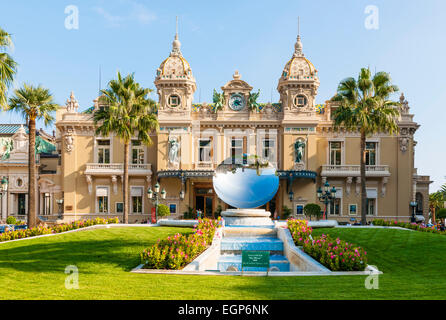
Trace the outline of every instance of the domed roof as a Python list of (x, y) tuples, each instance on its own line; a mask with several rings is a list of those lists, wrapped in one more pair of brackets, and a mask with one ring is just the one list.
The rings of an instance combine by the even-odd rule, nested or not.
[(297, 41), (295, 45), (295, 51), (291, 59), (287, 63), (284, 68), (282, 75), (282, 77), (285, 77), (289, 79), (312, 79), (317, 75), (317, 71), (313, 64), (305, 57), (302, 51), (302, 45), (301, 40), (299, 35)]
[(163, 61), (157, 71), (157, 77), (180, 78), (184, 78), (190, 76), (192, 76), (192, 72), (189, 64), (180, 51), (181, 43), (178, 38), (178, 33), (176, 33), (175, 38), (172, 44), (172, 50), (168, 58)]

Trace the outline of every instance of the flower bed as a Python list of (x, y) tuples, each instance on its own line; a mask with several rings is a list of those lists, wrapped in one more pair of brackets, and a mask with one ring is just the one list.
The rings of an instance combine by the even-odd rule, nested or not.
[(392, 221), (388, 221), (381, 219), (376, 219), (374, 220), (373, 221), (373, 225), (378, 226), (393, 226), (405, 228), (418, 231), (434, 233), (441, 234), (446, 234), (446, 232), (438, 230), (436, 226), (429, 227), (421, 224), (404, 222)]
[(342, 240), (338, 238), (334, 239), (324, 234), (313, 239), (311, 235), (312, 231), (312, 227), (309, 227), (306, 220), (288, 219), (288, 228), (293, 238), (294, 242), (297, 246), (302, 246), (303, 251), (315, 259), (328, 268), (333, 271), (363, 271), (367, 265), (366, 251), (362, 248)]
[(99, 218), (79, 221), (75, 221), (71, 223), (67, 223), (56, 225), (52, 227), (45, 227), (41, 226), (29, 229), (25, 229), (7, 232), (0, 234), (0, 242), (11, 240), (26, 238), (41, 235), (50, 234), (54, 234), (95, 225), (102, 224), (108, 224), (119, 223), (119, 219), (117, 217), (107, 219)]
[(158, 239), (156, 244), (144, 250), (141, 254), (141, 260), (144, 265), (143, 268), (152, 269), (166, 269), (177, 270), (182, 268), (191, 262), (211, 245), (215, 232), (218, 227), (220, 222), (220, 218), (217, 220), (203, 219), (199, 219), (197, 225), (193, 234), (186, 235), (178, 234), (163, 240)]

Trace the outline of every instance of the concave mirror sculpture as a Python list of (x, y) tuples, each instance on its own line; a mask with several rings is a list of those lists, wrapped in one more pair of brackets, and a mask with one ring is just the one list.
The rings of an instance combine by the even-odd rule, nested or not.
[(276, 173), (276, 169), (267, 161), (262, 159), (255, 155), (249, 155), (245, 154), (238, 157), (231, 157), (222, 162), (216, 169), (213, 179), (213, 183), (214, 189), (218, 196), (226, 203), (236, 208), (246, 209), (249, 208), (255, 208), (263, 205), (270, 201), (275, 195), (279, 186), (279, 179)]

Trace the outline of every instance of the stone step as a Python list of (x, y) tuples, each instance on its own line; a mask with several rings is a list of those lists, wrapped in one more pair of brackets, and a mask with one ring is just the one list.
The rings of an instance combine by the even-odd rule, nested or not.
[(221, 242), (221, 250), (223, 254), (225, 250), (226, 251), (239, 251), (243, 250), (264, 251), (283, 251), (283, 242), (279, 239), (275, 237), (224, 237)]
[[(229, 271), (241, 271), (242, 261), (242, 255), (221, 255), (218, 262), (218, 269), (220, 272)], [(285, 256), (281, 255), (270, 255), (270, 271), (278, 271), (287, 272), (290, 270), (290, 266), (289, 262)], [(245, 267), (242, 271), (265, 271), (266, 273), (266, 268), (254, 267)]]
[(224, 237), (263, 237), (276, 237), (277, 233), (277, 232), (274, 228), (256, 227), (225, 227), (224, 230)]

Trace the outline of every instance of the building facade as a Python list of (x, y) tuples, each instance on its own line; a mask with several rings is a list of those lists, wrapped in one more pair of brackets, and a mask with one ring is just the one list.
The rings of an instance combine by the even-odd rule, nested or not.
[[(291, 209), (294, 216), (303, 217), (303, 207), (308, 203), (319, 203), (316, 192), (326, 181), (337, 189), (335, 202), (327, 207), (328, 217), (345, 222), (360, 218), (360, 207), (359, 132), (334, 131), (331, 114), (337, 106), (329, 101), (322, 105), (315, 104), (319, 83), (317, 70), (303, 53), (301, 40), (298, 36), (291, 58), (285, 65), (278, 80), (277, 89), (281, 97), (278, 103), (257, 103), (258, 93), (236, 72), (221, 88), (221, 92), (215, 91), (213, 103), (193, 103), (196, 82), (189, 64), (181, 52), (181, 44), (176, 34), (171, 52), (156, 71), (154, 82), (159, 99), (158, 108), (159, 132), (152, 134), (153, 146), (145, 146), (135, 139), (131, 144), (129, 177), (130, 199), (130, 222), (146, 221), (153, 205), (146, 196), (146, 191), (158, 181), (167, 192), (167, 198), (161, 202), (169, 206), (173, 217), (181, 217), (188, 207), (201, 210), (205, 216), (212, 217), (228, 207), (214, 192), (212, 184), (213, 171), (223, 160), (237, 155), (255, 154), (267, 159), (276, 166), (281, 182), (276, 196), (264, 207), (276, 216), (281, 216), (285, 206)], [(65, 106), (57, 112), (56, 139), (60, 160), (56, 173), (44, 176), (60, 193), (56, 196), (63, 199), (63, 219), (68, 220), (100, 216), (122, 216), (123, 144), (113, 135), (106, 137), (96, 136), (91, 113), (103, 106), (99, 98), (94, 101), (94, 107), (81, 113), (73, 93)], [(420, 176), (414, 167), (415, 145), (414, 134), (419, 126), (413, 119), (408, 103), (401, 94), (401, 115), (398, 120), (400, 131), (396, 136), (380, 133), (368, 138), (366, 143), (367, 215), (369, 220), (380, 218), (407, 221), (411, 215), (410, 202), (417, 201), (416, 214), (428, 219), (429, 176)]]
[[(27, 127), (20, 124), (0, 124), (0, 179), (6, 178), (8, 182), (8, 186), (6, 191), (2, 190), (0, 194), (0, 220), (5, 221), (8, 216), (14, 216), (16, 219), (24, 221), (27, 219), (28, 206), (28, 184), (29, 180), (28, 167), (28, 131)], [(59, 178), (54, 176), (57, 172), (59, 155), (56, 152), (55, 137), (48, 134), (42, 130), (36, 131), (36, 164), (38, 173), (37, 182), (38, 189), (37, 202), (38, 215), (51, 217), (58, 214), (59, 210), (57, 203), (56, 194), (60, 194)]]

